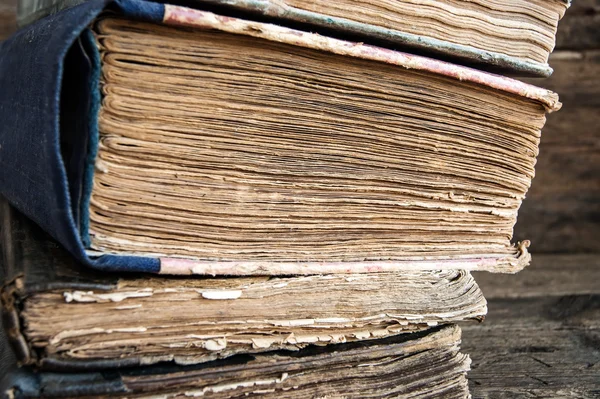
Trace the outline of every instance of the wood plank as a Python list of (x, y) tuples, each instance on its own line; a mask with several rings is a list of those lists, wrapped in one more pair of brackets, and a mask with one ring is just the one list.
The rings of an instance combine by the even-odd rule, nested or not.
[(495, 274), (484, 272), (474, 272), (473, 274), (481, 289), (487, 299), (528, 297), (557, 296), (589, 294), (600, 294), (600, 256), (587, 254), (569, 255), (538, 255), (534, 254), (532, 264), (516, 275), (500, 274)]
[(559, 112), (549, 115), (547, 124), (543, 131), (535, 178), (519, 213), (518, 223), (515, 227), (515, 240), (531, 239), (532, 243), (531, 252), (598, 252), (600, 248), (598, 240), (600, 236), (600, 155), (600, 82), (600, 49), (581, 52), (558, 52), (552, 56), (551, 63), (555, 70), (554, 75), (546, 80), (530, 79), (529, 82), (549, 88), (559, 93), (564, 108)]
[(474, 398), (600, 398), (600, 294), (551, 297), (517, 298), (497, 298), (489, 301), (489, 315), (485, 322), (479, 325), (462, 324), (463, 334), (462, 347), (464, 352), (469, 353), (472, 359), (472, 370), (469, 374), (471, 392)]
[(575, 255), (534, 255), (532, 265), (517, 275), (496, 275), (488, 273), (478, 273), (474, 274), (488, 300), (488, 315), (482, 324), (460, 323), (463, 330), (462, 349), (472, 357), (472, 370), (469, 374), (471, 394), (476, 398), (600, 398), (600, 284), (600, 255)]
[(17, 29), (16, 20), (17, 0), (0, 0), (0, 42), (7, 38), (11, 34)]
[(596, 28), (600, 25), (600, 0), (575, 0), (563, 19), (559, 24), (556, 41), (556, 49), (583, 49), (596, 48), (600, 47), (600, 30)]
[(530, 83), (546, 87), (559, 93), (563, 106), (562, 110), (549, 116), (547, 124), (543, 131), (537, 167), (537, 175), (519, 213), (519, 220), (515, 228), (515, 240), (531, 239), (533, 252), (600, 252), (598, 240), (600, 236), (600, 178), (600, 128), (600, 50), (600, 0), (576, 0), (560, 23), (557, 36), (557, 49), (580, 50), (584, 51), (557, 51), (550, 56), (550, 63), (555, 71), (550, 79), (529, 79)]
[(550, 78), (530, 78), (524, 80), (534, 84), (542, 86), (558, 93), (563, 104), (563, 109), (555, 114), (549, 116), (549, 121), (556, 119), (557, 115), (564, 114), (564, 110), (573, 109), (580, 106), (593, 107), (600, 106), (600, 100), (596, 97), (600, 88), (600, 83), (597, 78), (600, 61), (600, 49), (590, 49), (582, 51), (557, 51), (551, 54), (549, 62), (555, 71)]

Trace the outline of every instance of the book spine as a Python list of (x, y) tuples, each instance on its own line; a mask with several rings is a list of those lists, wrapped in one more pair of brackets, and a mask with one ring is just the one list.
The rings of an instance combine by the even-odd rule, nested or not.
[(35, 352), (31, 348), (22, 332), (22, 325), (18, 309), (19, 303), (18, 287), (22, 282), (20, 277), (11, 281), (2, 287), (1, 295), (2, 309), (2, 325), (8, 342), (14, 354), (19, 365), (27, 365), (36, 363), (36, 359)]
[(1, 254), (0, 261), (2, 265), (2, 287), (0, 291), (0, 298), (2, 306), (2, 326), (4, 330), (6, 338), (16, 357), (19, 364), (28, 364), (33, 363), (32, 352), (26, 340), (21, 331), (21, 324), (18, 311), (18, 287), (22, 286), (22, 278), (23, 274), (22, 265), (14, 261), (15, 253), (13, 234), (13, 220), (12, 209), (7, 200), (0, 196), (0, 235), (1, 243), (0, 248)]

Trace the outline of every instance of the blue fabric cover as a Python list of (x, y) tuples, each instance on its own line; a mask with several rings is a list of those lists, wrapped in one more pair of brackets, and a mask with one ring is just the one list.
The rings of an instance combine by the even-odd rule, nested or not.
[(160, 263), (157, 258), (108, 255), (91, 258), (86, 255), (84, 242), (88, 242), (88, 209), (94, 160), (98, 141), (97, 115), (100, 104), (99, 81), (99, 56), (88, 26), (107, 6), (132, 18), (161, 22), (164, 14), (164, 5), (140, 0), (91, 0), (85, 3), (40, 20), (18, 32), (0, 45), (0, 192), (13, 205), (49, 233), (84, 264), (99, 269), (115, 271), (160, 272)]

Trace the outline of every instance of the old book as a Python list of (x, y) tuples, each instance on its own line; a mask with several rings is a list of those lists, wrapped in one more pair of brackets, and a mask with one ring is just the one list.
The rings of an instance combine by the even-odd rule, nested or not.
[[(557, 26), (570, 4), (570, 0), (509, 0), (490, 2), (485, 0), (467, 1), (440, 0), (436, 1), (407, 0), (399, 1), (373, 0), (340, 0), (336, 1), (314, 0), (193, 0), (192, 5), (210, 6), (226, 13), (236, 12), (256, 14), (271, 18), (281, 24), (308, 24), (310, 28), (328, 34), (351, 35), (362, 41), (370, 42), (377, 41), (394, 48), (403, 48), (411, 51), (475, 65), (479, 68), (497, 69), (509, 74), (547, 76), (553, 71), (548, 64), (549, 53), (554, 49)], [(50, 13), (80, 3), (84, 0), (19, 0), (19, 23), (25, 24)]]
[(22, 370), (8, 377), (1, 388), (6, 397), (14, 398), (57, 397), (98, 397), (173, 398), (182, 397), (241, 398), (247, 397), (288, 398), (470, 398), (466, 375), (470, 365), (469, 357), (459, 352), (460, 330), (457, 326), (446, 326), (379, 340), (305, 348), (295, 352), (273, 352), (256, 355), (237, 356), (200, 365), (183, 367), (167, 364), (106, 372), (80, 371), (76, 373), (35, 373)]
[[(22, 91), (27, 68), (40, 64), (35, 52), (22, 50), (25, 45), (67, 49), (75, 25), (83, 32), (64, 59), (57, 59), (65, 72), (34, 69), (45, 80), (63, 83), (59, 97), (44, 92), (43, 100), (55, 98), (60, 115), (49, 113), (25, 120), (9, 107), (2, 108), (2, 156), (20, 170), (17, 178), (12, 167), (1, 170), (0, 187), (8, 199), (67, 247), (80, 261), (98, 268), (180, 274), (222, 274), (226, 275), (344, 273), (424, 269), (475, 269), (515, 272), (528, 263), (527, 241), (515, 246), (510, 241), (520, 205), (532, 180), (540, 136), (546, 113), (561, 107), (554, 93), (518, 81), (430, 59), (264, 23), (223, 16), (189, 8), (138, 1), (121, 1), (119, 11), (96, 20), (91, 32), (84, 29), (105, 6), (102, 1), (90, 1), (31, 26), (3, 45), (2, 70), (11, 69), (10, 62), (23, 58), (5, 86), (5, 95), (16, 96), (15, 105), (31, 101), (39, 85)], [(22, 165), (31, 153), (41, 154), (31, 167)], [(29, 104), (31, 112), (48, 106)], [(39, 193), (46, 193), (41, 207)]]
[(570, 4), (570, 0), (515, 0), (490, 2), (486, 0), (464, 1), (442, 0), (431, 1), (413, 0), (394, 1), (380, 0), (344, 0), (338, 1), (316, 0), (196, 0), (197, 2), (229, 7), (242, 11), (250, 10), (264, 15), (298, 23), (308, 23), (319, 27), (356, 35), (367, 40), (380, 39), (396, 47), (400, 46), (438, 57), (449, 57), (456, 62), (468, 63), (481, 68), (501, 69), (506, 74), (548, 76), (553, 72), (548, 63), (548, 57), (554, 48), (557, 26)]
[(255, 353), (279, 349), (298, 350), (307, 346), (375, 339), (422, 329), (434, 325), (470, 319), (482, 320), (486, 312), (486, 302), (469, 272), (451, 271), (429, 271), (296, 277), (210, 278), (152, 278), (145, 276), (96, 273), (80, 265), (42, 231), (4, 202), (2, 209), (3, 264), (6, 283), (1, 291), (5, 328), (21, 364), (34, 364), (41, 367), (73, 370), (83, 367), (120, 367), (170, 361), (181, 364), (200, 363), (240, 353)]

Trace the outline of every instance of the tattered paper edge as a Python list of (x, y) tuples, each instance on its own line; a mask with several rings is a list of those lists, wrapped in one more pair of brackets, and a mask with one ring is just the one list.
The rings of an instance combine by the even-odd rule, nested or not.
[(300, 275), (392, 272), (416, 270), (451, 270), (486, 271), (502, 273), (517, 273), (531, 263), (531, 256), (527, 249), (530, 244), (530, 241), (523, 241), (517, 245), (517, 254), (512, 256), (478, 257), (447, 259), (419, 259), (375, 261), (339, 261), (289, 262), (267, 261), (212, 261), (186, 258), (160, 257), (160, 274), (179, 275), (208, 275), (215, 276), (219, 275), (240, 276), (263, 275)]
[(271, 24), (218, 15), (210, 12), (166, 4), (164, 12), (163, 23), (167, 25), (219, 30), (230, 33), (244, 35), (291, 45), (329, 52), (334, 54), (381, 62), (406, 68), (444, 76), (461, 81), (473, 83), (529, 99), (541, 103), (548, 113), (561, 109), (561, 104), (556, 93), (514, 79), (469, 68), (421, 56), (409, 54), (362, 43), (342, 40)]
[[(320, 28), (334, 30), (338, 32), (359, 35), (366, 38), (380, 40), (406, 48), (430, 52), (437, 55), (456, 58), (458, 62), (476, 63), (478, 68), (500, 68), (512, 76), (531, 77), (547, 77), (551, 75), (553, 70), (548, 64), (524, 59), (493, 51), (489, 51), (468, 45), (463, 45), (427, 36), (420, 35), (360, 22), (350, 19), (327, 15), (291, 6), (276, 0), (196, 0), (198, 4), (204, 4), (232, 9), (240, 12), (257, 14), (287, 22), (306, 24)], [(17, 22), (18, 26), (22, 27), (46, 16), (77, 5), (87, 0), (63, 0), (61, 1), (39, 1), (34, 4), (27, 4), (26, 8), (21, 7), (23, 2), (19, 3)], [(563, 17), (566, 10), (571, 4), (571, 0), (555, 0), (565, 5), (559, 12), (559, 20)]]
[[(160, 21), (166, 25), (203, 29), (212, 29), (326, 52), (378, 62), (467, 82), (521, 97), (537, 102), (549, 112), (560, 110), (561, 104), (556, 93), (506, 77), (421, 56), (413, 55), (356, 42), (351, 42), (275, 25), (219, 15), (210, 12), (166, 4)], [(470, 255), (440, 257), (412, 256), (397, 260), (365, 261), (264, 261), (210, 260), (186, 257), (177, 257), (160, 253), (136, 254), (160, 261), (160, 274), (177, 275), (221, 275), (238, 276), (261, 275), (297, 275), (365, 273), (374, 272), (393, 272), (409, 270), (446, 270), (450, 269), (479, 270), (507, 273), (516, 273), (528, 265), (532, 259), (527, 250), (529, 242), (524, 240), (513, 253)], [(92, 257), (101, 255), (114, 257), (131, 256), (123, 253), (111, 254), (88, 250), (87, 255)]]
[[(398, 30), (361, 22), (352, 19), (322, 14), (289, 5), (284, 2), (275, 0), (197, 0), (198, 2), (220, 7), (226, 7), (237, 11), (254, 13), (288, 22), (307, 24), (314, 27), (333, 30), (342, 33), (348, 33), (370, 39), (381, 40), (391, 44), (419, 51), (425, 51), (439, 56), (456, 58), (458, 62), (471, 64), (475, 63), (479, 69), (499, 68), (512, 75), (532, 77), (549, 77), (554, 70), (547, 63), (539, 62), (505, 54), (499, 52), (486, 50), (469, 45), (464, 45), (423, 35), (414, 34)], [(570, 0), (555, 0), (565, 6), (559, 10), (559, 21), (563, 17), (565, 12), (570, 5)]]

